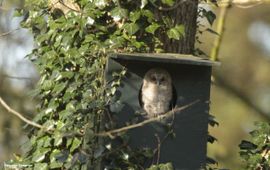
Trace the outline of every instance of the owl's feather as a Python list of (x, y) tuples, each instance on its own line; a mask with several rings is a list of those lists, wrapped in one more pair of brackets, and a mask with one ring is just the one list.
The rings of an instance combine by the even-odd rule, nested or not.
[(151, 117), (159, 115), (165, 113), (171, 109), (173, 96), (173, 91), (172, 80), (170, 75), (166, 70), (159, 68), (155, 68), (150, 70), (145, 74), (141, 91), (141, 99), (142, 105), (144, 109), (147, 113), (147, 117)]

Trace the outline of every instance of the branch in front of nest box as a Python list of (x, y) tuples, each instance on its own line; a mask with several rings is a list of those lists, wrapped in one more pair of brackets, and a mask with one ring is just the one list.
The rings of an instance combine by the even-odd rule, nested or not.
[(112, 130), (103, 132), (96, 134), (98, 136), (104, 136), (102, 137), (109, 136), (110, 138), (114, 138), (114, 135), (121, 132), (125, 132), (125, 131), (139, 127), (141, 127), (145, 125), (153, 122), (160, 121), (162, 119), (169, 117), (173, 115), (177, 112), (178, 112), (182, 111), (199, 102), (201, 100), (196, 100), (184, 106), (179, 107), (172, 110), (162, 115), (160, 115), (156, 117), (150, 118), (146, 120), (139, 123), (134, 124), (117, 129)]

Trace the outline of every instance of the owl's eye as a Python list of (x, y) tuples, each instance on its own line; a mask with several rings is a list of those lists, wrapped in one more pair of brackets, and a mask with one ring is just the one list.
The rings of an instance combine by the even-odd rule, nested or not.
[(156, 81), (156, 78), (154, 77), (151, 78), (152, 81)]
[(165, 78), (163, 77), (159, 80), (162, 82), (166, 81), (165, 80)]

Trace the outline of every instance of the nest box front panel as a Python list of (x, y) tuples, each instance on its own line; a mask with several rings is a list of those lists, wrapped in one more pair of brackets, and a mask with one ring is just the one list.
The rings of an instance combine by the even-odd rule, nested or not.
[[(121, 81), (121, 85), (117, 90), (116, 95), (117, 101), (110, 106), (110, 112), (114, 115), (119, 126), (120, 127), (126, 126), (126, 122), (133, 122), (134, 118), (139, 116), (137, 115), (144, 112), (140, 104), (140, 92), (145, 74), (149, 70), (153, 68), (161, 68), (167, 70), (171, 76), (173, 86), (175, 89), (176, 100), (175, 107), (180, 107), (195, 101), (199, 99), (199, 102), (183, 111), (175, 114), (173, 121), (168, 123), (173, 123), (173, 135), (167, 132), (164, 123), (151, 123), (144, 126), (128, 131), (131, 139), (131, 146), (137, 148), (147, 147), (156, 148), (161, 140), (167, 138), (161, 145), (160, 152), (160, 162), (172, 162), (174, 167), (177, 169), (198, 169), (205, 165), (206, 157), (206, 149), (208, 130), (207, 131), (208, 123), (209, 100), (210, 88), (211, 67), (207, 66), (180, 64), (145, 61), (138, 61), (118, 59), (109, 58), (107, 65), (106, 76), (107, 83), (113, 80), (112, 73), (121, 71), (124, 66), (127, 70), (125, 77)], [(157, 133), (159, 138), (157, 140)]]

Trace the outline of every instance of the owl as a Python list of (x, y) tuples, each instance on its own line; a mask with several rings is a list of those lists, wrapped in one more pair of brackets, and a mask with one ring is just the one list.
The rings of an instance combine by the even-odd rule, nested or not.
[(147, 117), (154, 117), (167, 112), (172, 108), (173, 93), (173, 89), (172, 80), (170, 74), (165, 70), (161, 68), (155, 68), (151, 69), (146, 73), (144, 77), (140, 95), (141, 97), (141, 104), (143, 108), (146, 112), (147, 113)]

